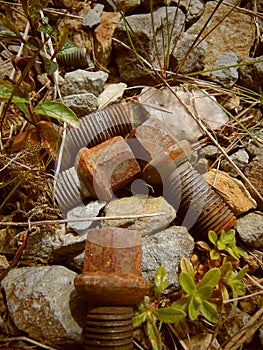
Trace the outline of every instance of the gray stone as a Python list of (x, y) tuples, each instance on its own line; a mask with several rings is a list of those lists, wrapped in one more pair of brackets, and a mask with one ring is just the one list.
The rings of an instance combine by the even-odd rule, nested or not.
[(123, 13), (128, 14), (130, 13), (138, 7), (141, 3), (141, 1), (139, 0), (113, 0), (101, 0), (99, 1), (105, 5), (105, 11), (115, 12), (119, 11), (123, 11)]
[[(187, 31), (189, 33), (198, 34), (202, 29), (202, 38), (204, 36), (207, 44), (205, 64), (205, 69), (211, 69), (218, 58), (225, 52), (234, 52), (238, 55), (239, 59), (243, 59), (248, 56), (254, 41), (256, 32), (255, 27), (255, 23), (250, 15), (246, 13), (242, 13), (238, 8), (231, 11), (228, 5), (223, 3), (217, 8), (214, 15), (213, 12), (218, 4), (217, 1), (206, 1), (204, 12), (197, 22), (192, 25)], [(203, 27), (210, 17), (210, 19), (205, 28)]]
[(88, 12), (84, 18), (82, 23), (84, 27), (91, 28), (99, 24), (100, 22), (100, 18), (102, 14), (104, 7), (104, 5), (98, 3), (91, 9)]
[(214, 158), (213, 159), (217, 157), (220, 153), (220, 151), (219, 151), (217, 146), (213, 145), (209, 145), (202, 147), (202, 152), (204, 156), (210, 159), (210, 158)]
[(98, 109), (99, 105), (97, 97), (94, 94), (90, 93), (84, 93), (80, 94), (66, 95), (63, 99), (64, 104), (75, 112), (75, 113), (79, 118), (88, 114)]
[(26, 332), (28, 336), (39, 341), (52, 346), (58, 346), (69, 347), (81, 342), (82, 327), (84, 323), (85, 311), (85, 306), (79, 298), (74, 286), (74, 279), (77, 274), (62, 266), (45, 266), (41, 267), (27, 267), (12, 269), (2, 281), (1, 284), (6, 296), (7, 304), (10, 315), (13, 321), (19, 330)]
[(141, 2), (141, 0), (115, 0), (114, 2), (116, 6), (118, 11), (122, 11), (124, 13), (128, 14), (135, 10), (140, 4)]
[(171, 56), (174, 61), (172, 68), (180, 67), (179, 70), (180, 73), (185, 74), (189, 73), (203, 70), (205, 63), (205, 57), (206, 45), (205, 41), (203, 41), (192, 49), (187, 56), (185, 61), (181, 67), (179, 63), (183, 60), (185, 56), (197, 36), (198, 35), (190, 34), (186, 32), (181, 35), (181, 36)]
[[(230, 159), (237, 165), (240, 170), (243, 170), (248, 164), (249, 160), (249, 156), (245, 149), (241, 149), (239, 150), (231, 155), (230, 154)], [(220, 165), (220, 169), (226, 172), (230, 175), (235, 177), (239, 175), (238, 174), (233, 168), (231, 164), (225, 159), (223, 159)]]
[[(101, 202), (97, 200), (96, 201), (92, 201), (85, 205), (84, 204), (76, 207), (71, 210), (67, 213), (67, 219), (70, 220), (85, 218), (92, 217), (96, 217), (99, 213), (102, 208), (106, 205), (106, 202)], [(88, 227), (90, 227), (93, 222), (91, 221), (75, 221), (67, 223), (67, 226), (80, 234), (85, 234)]]
[(102, 224), (104, 226), (110, 226), (123, 227), (127, 228), (131, 230), (137, 230), (141, 231), (143, 236), (152, 234), (161, 230), (167, 227), (176, 217), (176, 213), (174, 209), (163, 197), (159, 197), (155, 198), (150, 196), (144, 195), (139, 194), (131, 197), (125, 197), (120, 199), (116, 199), (108, 203), (105, 208), (105, 216), (118, 216), (139, 215), (155, 213), (164, 213), (164, 215), (134, 219), (108, 220), (103, 221)]
[(98, 98), (99, 108), (101, 108), (105, 107), (109, 104), (115, 103), (120, 101), (127, 86), (125, 83), (119, 83), (115, 84), (111, 84), (107, 85), (103, 92), (100, 94)]
[(221, 344), (225, 344), (226, 343), (241, 330), (241, 328), (245, 327), (245, 326), (251, 317), (250, 315), (242, 311), (237, 307), (232, 304), (233, 303), (224, 305), (225, 311), (222, 315), (222, 323), (220, 328), (220, 332), (218, 333), (217, 338)]
[[(202, 92), (198, 90), (188, 89), (182, 86), (173, 87), (173, 92), (166, 88), (162, 89), (151, 88), (147, 87), (143, 89), (139, 97), (138, 96), (139, 102), (143, 104), (145, 109), (149, 113), (149, 117), (156, 118), (162, 121), (179, 140), (188, 140), (191, 142), (196, 142), (203, 134), (198, 124), (193, 118), (192, 114), (197, 116), (206, 123), (208, 124), (211, 129), (217, 129), (223, 126), (229, 119), (225, 112), (217, 105), (216, 100), (212, 97), (207, 95), (205, 91)], [(183, 103), (186, 105), (187, 109), (181, 104)]]
[(79, 69), (78, 70), (66, 73), (64, 79), (64, 83), (62, 87), (62, 91), (63, 95), (83, 94), (90, 93), (95, 94), (93, 95), (98, 96), (103, 90), (104, 85), (108, 78), (108, 73), (101, 71), (91, 72)]
[(179, 226), (173, 226), (161, 232), (159, 232), (149, 237), (142, 237), (142, 266), (143, 276), (153, 281), (156, 271), (160, 265), (166, 268), (169, 284), (172, 284), (177, 287), (179, 286), (179, 282), (178, 277), (180, 260), (185, 257), (189, 259), (194, 249), (194, 240), (185, 227)]
[(73, 258), (71, 262), (70, 263), (70, 268), (71, 266), (73, 270), (74, 268), (74, 271), (79, 271), (81, 273), (83, 269), (84, 259), (85, 252), (84, 251), (74, 257)]
[[(263, 162), (263, 130), (261, 129), (258, 130), (253, 133), (255, 138), (257, 139), (258, 143), (256, 143), (252, 140), (246, 148), (253, 161), (258, 161)], [(262, 118), (262, 113), (260, 113), (260, 118)], [(261, 139), (261, 143), (260, 141)]]
[(238, 64), (238, 59), (237, 55), (233, 52), (225, 52), (218, 58), (212, 68), (213, 69), (217, 69), (207, 74), (208, 75), (210, 80), (211, 80), (222, 85), (223, 87), (228, 88), (232, 87), (236, 82), (238, 79), (239, 74), (238, 73), (238, 68), (236, 67), (228, 67), (234, 65)]
[[(152, 25), (152, 21), (151, 14), (143, 14), (127, 16), (126, 19), (128, 25), (132, 30), (130, 33), (134, 45), (138, 54), (145, 58), (150, 64), (157, 69), (161, 69), (164, 67), (160, 67), (159, 62), (164, 62), (164, 52), (167, 53), (169, 42), (165, 39), (169, 36), (171, 37), (170, 44), (170, 51), (172, 49), (178, 36), (184, 28), (184, 24), (185, 16), (181, 10), (174, 7), (163, 7), (153, 12), (154, 24), (155, 40), (153, 40), (154, 36)], [(145, 84), (145, 81), (150, 82), (151, 78), (148, 72), (142, 67), (140, 65), (136, 54), (125, 48), (121, 44), (114, 41), (114, 51), (121, 80), (122, 81), (128, 84)], [(130, 42), (128, 38), (123, 19), (118, 24), (113, 36), (130, 47)], [(168, 34), (166, 28), (173, 28), (172, 33)], [(176, 17), (174, 25), (173, 22)]]
[(179, 6), (183, 11), (185, 14), (186, 12), (186, 21), (191, 23), (198, 19), (202, 14), (204, 10), (204, 1), (202, 0), (173, 0), (169, 2), (171, 3), (169, 4), (175, 4)]
[(247, 57), (241, 64), (239, 68), (240, 78), (240, 85), (244, 86), (247, 88), (252, 90), (261, 92), (263, 89), (263, 56), (262, 56), (255, 58), (251, 58)]
[(74, 256), (78, 254), (83, 250), (85, 245), (86, 237), (83, 233), (83, 235), (79, 235), (78, 233), (67, 231), (65, 225), (61, 225), (56, 231), (56, 235), (57, 239), (53, 245), (53, 253), (55, 257), (59, 257), (59, 258), (67, 256), (67, 255)]
[[(28, 238), (26, 247), (23, 252), (22, 259), (25, 260), (40, 260), (43, 262), (47, 262), (53, 258), (53, 249), (59, 242), (59, 238), (56, 232), (60, 230), (61, 226), (59, 225), (54, 227), (50, 226), (44, 227), (34, 227), (30, 233)], [(22, 241), (24, 233), (25, 232), (21, 232), (19, 236), (21, 241)]]
[(256, 211), (248, 214), (241, 218), (237, 219), (236, 225), (236, 229), (239, 234), (240, 237), (243, 242), (255, 248), (262, 249), (263, 247), (263, 213), (258, 211)]

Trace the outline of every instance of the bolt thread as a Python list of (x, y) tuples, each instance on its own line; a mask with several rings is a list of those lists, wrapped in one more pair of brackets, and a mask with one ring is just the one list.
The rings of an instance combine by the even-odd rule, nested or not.
[(177, 209), (177, 217), (180, 224), (189, 227), (193, 232), (206, 233), (210, 230), (220, 233), (223, 229), (226, 230), (232, 226), (235, 219), (234, 214), (223, 200), (201, 176), (191, 165), (184, 155), (175, 160), (176, 167), (170, 174), (168, 181), (169, 185), (169, 191), (170, 203)]
[(97, 307), (89, 310), (86, 317), (86, 323), (84, 329), (84, 349), (86, 350), (90, 349), (111, 350), (133, 350), (133, 317), (134, 315), (133, 308), (129, 307)]

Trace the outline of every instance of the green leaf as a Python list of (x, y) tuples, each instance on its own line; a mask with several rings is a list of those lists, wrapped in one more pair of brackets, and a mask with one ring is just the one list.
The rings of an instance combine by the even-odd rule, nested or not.
[(144, 313), (141, 313), (137, 315), (133, 318), (133, 326), (136, 327), (140, 326), (140, 325), (146, 321), (147, 316), (147, 312), (142, 312)]
[(219, 250), (225, 250), (226, 246), (224, 243), (219, 240), (217, 243), (217, 246)]
[(224, 244), (231, 244), (235, 243), (235, 230), (232, 229), (226, 232), (223, 230), (220, 237), (220, 242)]
[(29, 101), (27, 97), (27, 94), (21, 91), (21, 89), (16, 89), (16, 94), (17, 95), (12, 96), (13, 92), (15, 85), (8, 81), (0, 81), (0, 102), (6, 102), (10, 99), (11, 95), (12, 97), (12, 102), (17, 103), (29, 103)]
[(247, 252), (241, 248), (239, 247), (237, 247), (238, 252), (240, 256), (244, 256), (244, 257), (248, 256)]
[(153, 312), (157, 319), (158, 318), (161, 322), (170, 323), (175, 323), (179, 322), (185, 318), (185, 312), (179, 309), (171, 308), (173, 307), (169, 307), (167, 308), (163, 308), (155, 309)]
[(224, 277), (225, 275), (233, 270), (233, 267), (230, 261), (229, 263), (225, 257), (223, 261), (223, 262), (220, 268), (221, 273), (221, 277)]
[(213, 248), (210, 252), (210, 258), (214, 260), (221, 258), (220, 257), (220, 256), (219, 252), (214, 249)]
[(201, 298), (203, 300), (207, 299), (211, 296), (213, 292), (213, 288), (210, 286), (205, 286), (200, 288), (195, 292), (194, 296), (196, 297), (196, 296)]
[(200, 298), (198, 297), (192, 297), (189, 304), (188, 309), (188, 313), (191, 320), (195, 320), (198, 316), (202, 302)]
[(166, 288), (168, 284), (168, 280), (166, 271), (165, 267), (161, 266), (157, 269), (154, 280), (154, 292), (155, 296), (160, 296), (165, 288)]
[(213, 323), (217, 323), (218, 321), (219, 316), (216, 307), (216, 305), (206, 300), (201, 304), (200, 310), (204, 317), (209, 321)]
[(197, 289), (193, 279), (188, 273), (182, 272), (181, 272), (179, 276), (179, 281), (181, 286), (187, 294), (192, 295), (195, 290)]
[(220, 279), (221, 275), (220, 269), (218, 268), (215, 268), (208, 270), (205, 275), (204, 275), (197, 288), (200, 289), (201, 287), (208, 286), (213, 287), (217, 285)]
[(242, 280), (247, 272), (249, 267), (248, 266), (247, 264), (246, 266), (245, 266), (240, 270), (236, 276), (236, 279)]
[(155, 350), (162, 350), (163, 346), (158, 328), (157, 329), (156, 324), (149, 319), (147, 321), (147, 333), (152, 346), (152, 349)]
[(230, 247), (226, 247), (225, 250), (227, 252), (231, 255), (234, 259), (239, 260), (239, 256), (238, 252), (234, 252), (236, 251), (234, 250)]
[(181, 298), (174, 302), (171, 306), (173, 308), (182, 310), (186, 312), (188, 308), (188, 305), (190, 301), (191, 297), (189, 296), (185, 296)]
[(24, 43), (25, 41), (23, 37), (20, 33), (20, 32), (15, 23), (12, 14), (10, 7), (6, 9), (6, 15), (0, 13), (0, 24), (1, 24), (6, 28), (13, 32), (20, 41)]
[(19, 42), (16, 35), (15, 34), (15, 33), (9, 30), (1, 30), (0, 33), (0, 41), (3, 43), (7, 43), (15, 41), (15, 42)]
[(77, 117), (73, 111), (72, 111), (66, 106), (62, 103), (54, 101), (47, 101), (42, 103), (41, 103), (35, 108), (34, 112), (37, 114), (43, 115), (49, 117), (54, 118), (60, 121), (68, 123), (71, 126), (77, 126), (78, 121)]
[(226, 285), (222, 285), (221, 288), (221, 292), (223, 300), (224, 301), (228, 300), (229, 298), (229, 294), (226, 287), (224, 286)]
[(184, 258), (182, 258), (180, 262), (180, 266), (183, 273), (184, 272), (188, 274), (193, 278), (194, 278), (194, 269), (191, 263), (188, 259)]
[(208, 237), (211, 242), (212, 242), (215, 246), (218, 240), (218, 235), (213, 231), (211, 229), (208, 233)]

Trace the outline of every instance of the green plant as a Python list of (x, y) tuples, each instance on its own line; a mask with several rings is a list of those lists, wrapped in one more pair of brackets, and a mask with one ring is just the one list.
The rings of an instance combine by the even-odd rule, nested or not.
[[(246, 290), (245, 284), (241, 281), (244, 277), (248, 270), (248, 266), (245, 266), (238, 272), (233, 271), (233, 265), (226, 259), (228, 258), (224, 258), (222, 264), (220, 268), (221, 274), (220, 285), (219, 285), (222, 295), (224, 301), (229, 300), (229, 294), (227, 288), (228, 287), (230, 287), (232, 292), (233, 299), (237, 299), (239, 296), (243, 296), (245, 294)], [(234, 305), (237, 305), (237, 300), (234, 300)]]
[[(149, 339), (154, 350), (159, 350), (163, 348), (163, 345), (160, 333), (160, 330), (163, 322), (168, 323), (177, 323), (185, 318), (185, 312), (181, 310), (174, 307), (165, 307), (170, 300), (160, 300), (161, 295), (168, 284), (166, 269), (161, 265), (156, 272), (152, 289), (153, 296), (149, 297), (145, 297), (143, 301), (139, 304), (138, 311), (134, 318), (134, 327), (138, 327), (144, 322), (146, 326), (146, 331)], [(159, 326), (157, 325), (159, 322)]]
[(12, 147), (13, 152), (20, 151), (27, 143), (34, 144), (41, 142), (47, 153), (53, 156), (56, 154), (60, 141), (60, 136), (54, 124), (57, 124), (62, 122), (72, 126), (76, 126), (78, 120), (74, 112), (67, 107), (64, 103), (53, 100), (49, 101), (41, 99), (40, 93), (35, 94), (36, 83), (35, 85), (36, 76), (45, 73), (48, 78), (52, 81), (51, 75), (56, 71), (58, 67), (55, 58), (64, 46), (67, 40), (67, 31), (64, 27), (58, 35), (48, 22), (48, 18), (44, 16), (43, 10), (47, 5), (49, 1), (23, 0), (21, 2), (23, 14), (27, 21), (26, 27), (24, 35), (21, 34), (14, 17), (12, 8), (8, 6), (4, 14), (0, 12), (0, 23), (6, 30), (1, 31), (0, 35), (6, 45), (13, 42), (20, 43), (20, 50), (18, 55), (12, 59), (15, 70), (8, 78), (0, 81), (0, 102), (4, 102), (1, 118), (1, 131), (4, 124), (8, 109), (11, 103), (16, 104), (22, 112), (22, 117), (35, 128), (28, 126), (26, 131), (8, 140), (6, 147)]
[(216, 260), (221, 258), (223, 253), (227, 253), (230, 256), (236, 260), (238, 260), (242, 256), (247, 256), (247, 253), (241, 248), (236, 245), (235, 229), (232, 229), (226, 232), (223, 229), (220, 235), (218, 235), (213, 231), (209, 231), (208, 236), (209, 240), (214, 244), (214, 248), (210, 251), (210, 255), (211, 259)]
[[(23, 83), (17, 89), (15, 84), (8, 81), (0, 81), (0, 102), (6, 102), (11, 101), (17, 105), (24, 114), (24, 118), (31, 124), (33, 124), (35, 127), (42, 118), (41, 117), (43, 116), (47, 118), (53, 118), (60, 121), (68, 123), (70, 125), (75, 126), (78, 120), (74, 112), (67, 107), (63, 103), (55, 101), (47, 101), (39, 103), (36, 107), (33, 107), (32, 100), (30, 99), (30, 95), (28, 91)], [(16, 90), (15, 95), (12, 91)]]
[(177, 301), (172, 304), (172, 307), (180, 309), (188, 313), (191, 320), (196, 320), (200, 312), (209, 322), (216, 323), (218, 319), (218, 314), (217, 309), (215, 304), (209, 301), (209, 298), (212, 296), (214, 287), (219, 283), (221, 275), (220, 268), (213, 268), (207, 271), (200, 282), (196, 284), (194, 277), (194, 269), (192, 265), (186, 258), (182, 259), (180, 264), (181, 268), (181, 272), (179, 276), (179, 280), (180, 284), (186, 295), (181, 298)]

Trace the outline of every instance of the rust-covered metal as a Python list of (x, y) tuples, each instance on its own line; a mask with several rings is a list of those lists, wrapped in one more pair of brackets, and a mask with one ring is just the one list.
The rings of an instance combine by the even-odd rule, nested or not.
[(109, 201), (113, 196), (113, 192), (123, 187), (128, 184), (138, 176), (141, 170), (139, 165), (135, 158), (133, 153), (123, 137), (117, 136), (107, 140), (92, 148), (82, 148), (79, 152), (76, 160), (77, 170), (79, 177), (85, 185), (92, 196), (96, 197), (104, 201)]
[(89, 229), (86, 242), (83, 273), (75, 278), (75, 285), (83, 300), (92, 305), (108, 306), (135, 305), (142, 300), (150, 285), (148, 280), (144, 279), (141, 275), (141, 244), (140, 242), (141, 234), (137, 231), (111, 227), (95, 229)]
[(147, 293), (151, 283), (141, 275), (141, 232), (112, 227), (107, 228), (93, 229), (89, 229), (86, 242), (83, 273), (75, 277), (74, 284), (82, 299), (89, 307), (86, 319), (86, 324), (84, 328), (84, 349), (133, 349), (133, 306), (139, 303)]

